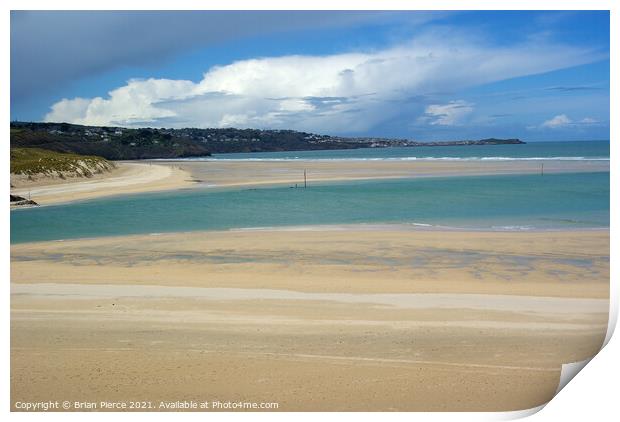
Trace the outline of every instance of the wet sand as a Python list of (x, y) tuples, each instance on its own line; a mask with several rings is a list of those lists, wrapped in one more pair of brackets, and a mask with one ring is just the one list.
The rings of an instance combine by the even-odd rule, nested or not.
[(394, 226), (351, 226), (343, 228), (210, 232), (74, 240), (13, 245), (11, 249), (11, 401), (78, 400), (148, 400), (157, 407), (162, 400), (278, 402), (280, 410), (516, 410), (534, 407), (554, 397), (562, 364), (588, 358), (598, 351), (606, 333), (609, 290), (609, 231), (543, 232), (465, 232), (423, 231)]

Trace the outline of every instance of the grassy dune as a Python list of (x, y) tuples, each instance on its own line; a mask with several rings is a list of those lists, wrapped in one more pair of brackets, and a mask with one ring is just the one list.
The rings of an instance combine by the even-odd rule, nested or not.
[(35, 176), (79, 177), (89, 177), (95, 174), (111, 170), (115, 165), (101, 157), (93, 156), (87, 156), (70, 153), (61, 153), (43, 149), (35, 148), (12, 148), (10, 154), (10, 170), (12, 174), (20, 175)]

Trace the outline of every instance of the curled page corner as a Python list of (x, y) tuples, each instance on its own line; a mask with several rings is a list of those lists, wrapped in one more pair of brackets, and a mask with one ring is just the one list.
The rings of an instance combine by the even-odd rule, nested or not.
[[(559, 383), (556, 391), (554, 397), (590, 362), (593, 359), (591, 358), (581, 361), (564, 364), (562, 365)], [(515, 411), (505, 412), (499, 412), (497, 420), (513, 420), (525, 418), (534, 415), (543, 409), (548, 403), (548, 402), (533, 408)]]
[(557, 395), (587, 364), (593, 359), (591, 358), (585, 360), (571, 363), (563, 364), (562, 366), (559, 384), (555, 394)]
[(528, 409), (512, 411), (504, 412), (499, 412), (496, 414), (497, 416), (494, 420), (506, 421), (513, 420), (522, 419), (533, 415), (537, 413), (545, 407), (548, 403), (545, 403), (538, 406)]

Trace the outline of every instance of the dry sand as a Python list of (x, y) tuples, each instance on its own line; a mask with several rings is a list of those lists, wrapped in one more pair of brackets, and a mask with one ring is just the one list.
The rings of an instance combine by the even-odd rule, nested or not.
[(401, 226), (352, 226), (340, 230), (316, 229), (213, 232), (91, 239), (13, 245), (11, 249), (11, 405), (18, 401), (112, 401), (147, 400), (158, 410), (160, 400), (278, 402), (280, 410), (514, 410), (534, 407), (551, 399), (558, 385), (561, 364), (585, 359), (598, 352), (606, 332), (609, 286), (609, 232), (601, 231), (528, 233), (409, 231)]
[(42, 205), (46, 205), (115, 195), (176, 189), (189, 186), (194, 184), (189, 174), (175, 166), (132, 162), (115, 162), (116, 168), (109, 172), (95, 175), (89, 178), (75, 178), (63, 179), (47, 177), (39, 178), (34, 181), (29, 181), (12, 177), (11, 184), (16, 187), (11, 189), (11, 193), (22, 197), (29, 198)]

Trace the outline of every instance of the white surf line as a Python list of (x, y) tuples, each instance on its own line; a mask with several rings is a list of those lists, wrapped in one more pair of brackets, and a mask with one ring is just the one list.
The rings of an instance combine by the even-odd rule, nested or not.
[(530, 313), (576, 314), (609, 313), (609, 299), (567, 298), (486, 294), (404, 293), (314, 293), (284, 290), (264, 289), (181, 287), (144, 285), (66, 284), (49, 283), (33, 284), (19, 284), (11, 283), (11, 295), (24, 295), (81, 299), (108, 298), (188, 298), (225, 301), (236, 300), (290, 300), (329, 301), (343, 303), (364, 303), (410, 309), (472, 309)]

